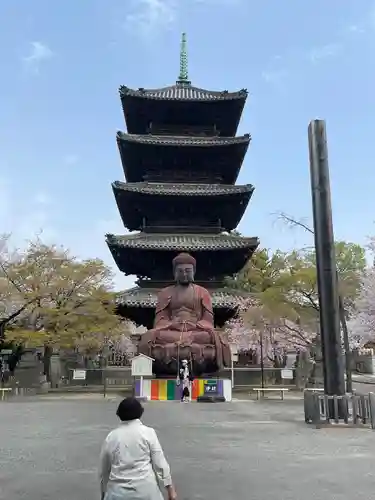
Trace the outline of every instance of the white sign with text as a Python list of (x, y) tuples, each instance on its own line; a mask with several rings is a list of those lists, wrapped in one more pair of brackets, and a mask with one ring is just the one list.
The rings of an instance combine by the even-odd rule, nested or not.
[(293, 380), (293, 370), (291, 369), (282, 369), (281, 372), (281, 378), (285, 380)]
[(152, 373), (152, 368), (153, 358), (140, 354), (132, 359), (131, 370), (131, 376), (137, 377), (152, 376), (153, 372)]
[(86, 380), (86, 370), (80, 369), (77, 369), (73, 370), (73, 380)]

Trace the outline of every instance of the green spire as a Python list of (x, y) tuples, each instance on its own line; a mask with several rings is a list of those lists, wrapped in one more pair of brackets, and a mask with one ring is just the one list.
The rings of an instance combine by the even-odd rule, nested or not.
[(188, 77), (188, 61), (187, 46), (187, 42), (186, 33), (182, 33), (181, 43), (180, 50), (180, 71), (178, 79), (178, 83), (183, 84), (190, 84)]

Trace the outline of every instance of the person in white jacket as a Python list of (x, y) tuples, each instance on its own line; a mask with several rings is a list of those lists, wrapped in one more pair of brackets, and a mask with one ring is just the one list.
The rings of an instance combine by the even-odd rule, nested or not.
[(168, 500), (177, 500), (177, 495), (172, 482), (170, 468), (164, 454), (156, 433), (154, 429), (143, 424), (140, 420), (144, 410), (140, 402), (134, 398), (126, 398), (119, 405), (116, 413), (121, 421), (121, 425), (109, 433), (103, 444), (100, 456), (100, 466), (99, 473), (101, 485), (101, 500), (163, 500), (164, 496), (159, 486), (160, 482), (166, 488)]

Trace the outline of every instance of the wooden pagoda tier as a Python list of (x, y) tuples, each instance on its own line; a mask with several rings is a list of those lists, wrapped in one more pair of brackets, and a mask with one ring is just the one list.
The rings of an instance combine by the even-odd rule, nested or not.
[(254, 190), (252, 185), (195, 184), (165, 183), (126, 183), (118, 182), (113, 182), (112, 187), (120, 214), (125, 227), (132, 231), (168, 232), (219, 233), (223, 231), (232, 231), (237, 227), (246, 209)]
[[(142, 325), (148, 328), (152, 328), (155, 314), (155, 310), (159, 288), (147, 288), (135, 287), (118, 294), (116, 302), (116, 307), (118, 314), (129, 319), (138, 325)], [(223, 327), (226, 321), (232, 318), (234, 312), (238, 306), (239, 298), (246, 297), (249, 295), (242, 292), (223, 287), (210, 290), (213, 304), (215, 325), (217, 327)]]
[(201, 132), (205, 130), (212, 131), (222, 136), (235, 136), (248, 93), (244, 88), (238, 92), (218, 91), (212, 91), (195, 87), (187, 81), (179, 81), (174, 85), (158, 89), (147, 89), (141, 88), (134, 90), (122, 85), (119, 91), (127, 129), (130, 134), (139, 134), (158, 133), (159, 131), (168, 132), (170, 124), (174, 124), (172, 134), (176, 132), (176, 126), (182, 131), (188, 128), (191, 134), (195, 129)]
[(126, 181), (131, 183), (147, 181), (156, 182), (197, 182), (234, 184), (237, 178), (251, 139), (249, 134), (238, 137), (210, 137), (151, 135), (132, 135), (117, 131), (117, 140)]
[(230, 276), (240, 271), (253, 254), (259, 243), (258, 238), (247, 238), (225, 234), (158, 234), (141, 232), (122, 236), (106, 235), (107, 244), (120, 271), (127, 275), (135, 275), (140, 278), (148, 278), (154, 281), (165, 281), (165, 286), (173, 280), (171, 260), (180, 252), (189, 252), (197, 259), (196, 282), (221, 282), (226, 276)]

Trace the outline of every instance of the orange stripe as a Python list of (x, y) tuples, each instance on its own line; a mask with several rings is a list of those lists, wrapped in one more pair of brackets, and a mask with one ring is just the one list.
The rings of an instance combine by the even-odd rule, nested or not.
[(158, 380), (152, 380), (151, 383), (151, 400), (159, 400), (159, 387)]
[(199, 395), (199, 381), (198, 379), (194, 379), (192, 383), (192, 399), (195, 400), (196, 400)]

